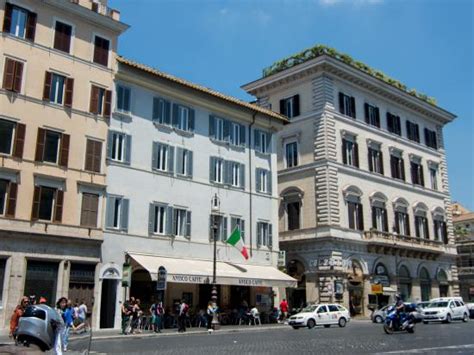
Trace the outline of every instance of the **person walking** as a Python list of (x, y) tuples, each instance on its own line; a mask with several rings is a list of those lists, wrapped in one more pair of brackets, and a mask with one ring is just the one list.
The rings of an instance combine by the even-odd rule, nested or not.
[(216, 309), (212, 301), (209, 301), (208, 304), (206, 312), (207, 328), (208, 332), (211, 333), (212, 333), (214, 329), (212, 327), (212, 321), (216, 312)]
[(16, 342), (16, 334), (19, 322), (19, 320), (23, 315), (27, 306), (29, 305), (29, 298), (25, 296), (23, 296), (14, 310), (10, 320), (10, 328), (9, 337), (14, 339)]
[(65, 318), (66, 320), (66, 310), (68, 301), (65, 297), (61, 297), (56, 304), (56, 310), (62, 320), (61, 324), (58, 324), (56, 330), (55, 353), (61, 355), (63, 351), (67, 351), (67, 339), (65, 344), (66, 330), (67, 328)]
[(122, 334), (125, 335), (128, 333), (128, 327), (130, 322), (130, 318), (132, 313), (132, 306), (129, 301), (125, 301), (122, 305), (121, 307), (122, 319)]
[(189, 306), (186, 303), (184, 299), (181, 302), (179, 309), (178, 320), (178, 332), (186, 332), (186, 320), (187, 314), (189, 310)]
[(64, 326), (61, 339), (62, 343), (62, 349), (65, 353), (68, 349), (69, 336), (71, 328), (74, 328), (73, 321), (74, 323), (73, 313), (74, 315), (74, 310), (72, 306), (72, 302), (69, 300), (64, 299), (66, 298), (61, 298), (58, 304), (60, 311), (64, 324)]
[(286, 319), (288, 315), (288, 301), (287, 303), (286, 299), (283, 299), (280, 304), (281, 318), (281, 322), (284, 322)]
[(163, 305), (161, 301), (159, 301), (154, 304), (154, 317), (155, 315), (154, 330), (156, 332), (161, 333), (163, 318), (164, 314), (164, 310)]

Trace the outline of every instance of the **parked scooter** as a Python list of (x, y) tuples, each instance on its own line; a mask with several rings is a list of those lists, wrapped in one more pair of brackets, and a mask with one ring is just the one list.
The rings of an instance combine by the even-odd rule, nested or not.
[(409, 333), (414, 333), (415, 325), (415, 319), (411, 313), (401, 313), (398, 316), (395, 306), (390, 306), (387, 310), (387, 315), (384, 324), (384, 331), (388, 334), (393, 334), (394, 332), (398, 332), (405, 331)]

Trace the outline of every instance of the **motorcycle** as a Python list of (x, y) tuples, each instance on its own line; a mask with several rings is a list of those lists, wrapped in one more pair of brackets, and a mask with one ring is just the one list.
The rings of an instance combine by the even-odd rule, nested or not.
[(395, 332), (405, 331), (409, 333), (414, 333), (415, 325), (415, 320), (413, 316), (409, 313), (401, 313), (398, 315), (395, 306), (390, 306), (387, 310), (387, 315), (384, 324), (384, 330), (387, 334), (391, 335)]

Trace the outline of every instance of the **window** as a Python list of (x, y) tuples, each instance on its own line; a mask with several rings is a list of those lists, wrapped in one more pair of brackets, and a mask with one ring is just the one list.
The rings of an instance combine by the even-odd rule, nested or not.
[(358, 145), (355, 141), (344, 138), (343, 138), (342, 142), (342, 147), (343, 163), (346, 165), (354, 166), (355, 167), (359, 167), (359, 162)]
[(295, 230), (300, 229), (300, 216), (301, 204), (302, 203), (294, 201), (296, 202), (289, 202), (286, 204), (287, 214), (287, 218), (288, 230)]
[(286, 164), (287, 168), (290, 168), (298, 166), (298, 146), (297, 142), (286, 143), (285, 148)]
[(177, 236), (190, 237), (191, 225), (191, 212), (184, 209), (174, 208), (173, 211), (173, 235)]
[(193, 152), (189, 150), (181, 148), (177, 148), (177, 165), (176, 163), (177, 174), (188, 177), (192, 177), (193, 173)]
[(220, 118), (215, 118), (211, 127), (212, 127), (214, 133), (214, 137), (216, 140), (223, 141), (225, 140), (224, 129), (224, 120)]
[(117, 85), (117, 98), (116, 105), (117, 111), (125, 113), (129, 113), (130, 111), (130, 104), (131, 90), (130, 88), (119, 85)]
[(63, 203), (64, 195), (63, 191), (57, 188), (50, 187), (44, 186), (35, 186), (34, 193), (32, 215), (32, 220), (40, 220), (57, 222), (61, 222), (62, 218)]
[(255, 150), (260, 153), (263, 154), (268, 154), (270, 153), (271, 145), (271, 134), (263, 131), (259, 130), (256, 129), (254, 132), (255, 136), (254, 138), (254, 142)]
[(10, 181), (6, 180), (0, 179), (0, 215), (4, 215), (6, 207), (7, 195), (7, 193), (9, 182)]
[(355, 98), (347, 95), (341, 92), (339, 92), (339, 109), (340, 113), (349, 116), (353, 118), (356, 118), (356, 113)]
[(103, 115), (105, 117), (110, 117), (111, 109), (111, 95), (112, 95), (111, 91), (94, 85), (92, 85), (91, 90), (90, 107), (89, 112), (93, 114), (99, 115)]
[(64, 52), (69, 53), (70, 51), (72, 32), (72, 26), (56, 20), (55, 27), (54, 48)]
[(166, 234), (170, 234), (171, 231), (167, 232), (169, 227), (171, 230), (171, 226), (168, 227), (168, 221), (167, 214), (172, 215), (171, 208), (164, 205), (160, 205), (152, 204), (150, 207), (150, 218), (151, 234), (159, 234), (163, 235)]
[(448, 240), (447, 225), (443, 218), (434, 218), (434, 234), (435, 240), (444, 242), (444, 244), (448, 244)]
[(401, 136), (401, 122), (400, 117), (387, 112), (386, 116), (387, 118), (387, 127), (388, 131), (397, 135)]
[(109, 131), (108, 135), (107, 150), (107, 156), (110, 160), (121, 163), (130, 164), (131, 150), (131, 136), (119, 132)]
[(0, 179), (0, 216), (10, 217), (14, 217), (15, 215), (17, 196), (17, 190), (18, 186), (15, 182), (3, 179)]
[(228, 236), (227, 227), (228, 221), (227, 217), (220, 215), (211, 215), (210, 218), (210, 241), (214, 241), (214, 237), (218, 241), (226, 241)]
[(364, 104), (365, 112), (365, 120), (367, 124), (380, 128), (380, 115), (379, 108), (375, 106), (374, 106), (367, 103)]
[(429, 235), (428, 220), (425, 213), (423, 215), (417, 214), (419, 215), (415, 215), (415, 231), (416, 237), (421, 238), (429, 239)]
[(153, 122), (160, 124), (166, 125), (170, 125), (171, 123), (171, 103), (168, 101), (161, 98), (155, 97), (153, 100), (153, 112), (152, 116)]
[(390, 158), (391, 170), (391, 174), (392, 178), (399, 179), (405, 181), (405, 175), (404, 162), (403, 158), (400, 157), (402, 156), (392, 154)]
[(388, 232), (388, 223), (387, 212), (384, 205), (380, 204), (377, 200), (372, 206), (372, 228), (376, 229), (378, 231), (384, 232)]
[(209, 118), (209, 136), (211, 139), (223, 142), (227, 142), (235, 146), (245, 146), (246, 140), (245, 126), (225, 119), (210, 115)]
[(173, 106), (173, 126), (177, 129), (183, 131), (187, 131), (194, 132), (194, 111), (190, 108), (181, 105), (175, 104)]
[(424, 180), (423, 167), (420, 162), (411, 161), (410, 163), (411, 169), (411, 173), (412, 183), (417, 185), (424, 186)]
[(396, 207), (395, 208), (395, 222), (394, 226), (395, 228), (395, 232), (400, 235), (406, 236), (410, 236), (409, 216), (407, 212), (407, 208), (403, 206), (398, 206)]
[(349, 222), (349, 228), (352, 229), (361, 231), (364, 230), (363, 217), (363, 208), (361, 203), (360, 202), (350, 201), (351, 200), (347, 201)]
[(35, 160), (39, 162), (47, 162), (59, 165), (66, 168), (68, 165), (69, 148), (70, 136), (66, 134), (39, 128), (38, 133), (35, 157)]
[(0, 120), (0, 153), (7, 154), (11, 154), (14, 141), (15, 123), (8, 121), (4, 120)]
[(3, 292), (4, 282), (6, 267), (6, 259), (0, 259), (0, 306), (4, 305), (3, 304)]
[(106, 228), (119, 230), (126, 231), (128, 230), (129, 200), (122, 197), (114, 196), (109, 196), (107, 199), (106, 225)]
[(231, 217), (231, 233), (236, 229), (234, 228), (239, 228), (242, 240), (245, 244), (245, 220), (239, 217)]
[(81, 223), (81, 226), (96, 228), (97, 226), (98, 209), (99, 199), (99, 195), (91, 193), (83, 193), (82, 196)]
[(34, 41), (36, 25), (37, 15), (27, 10), (7, 2), (5, 5), (4, 20), (3, 31), (17, 37), (24, 38), (31, 41)]
[(384, 174), (382, 153), (379, 146), (378, 148), (375, 147), (369, 147), (368, 150), (368, 154), (369, 170), (372, 172), (378, 173), (383, 175)]
[(296, 95), (291, 97), (280, 100), (280, 113), (287, 116), (289, 118), (295, 117), (300, 115), (299, 100), (299, 95)]
[(431, 184), (431, 188), (434, 190), (438, 190), (438, 169), (435, 167), (430, 167), (429, 170)]
[(50, 72), (46, 72), (44, 85), (43, 96), (43, 100), (48, 101), (55, 104), (62, 105), (68, 107), (72, 107), (74, 80), (75, 79), (70, 78), (54, 73)]
[(3, 82), (3, 88), (13, 92), (20, 93), (22, 84), (22, 78), (24, 63), (20, 61), (13, 60), (9, 58), (5, 58), (5, 62)]
[(94, 54), (93, 61), (104, 66), (108, 66), (109, 49), (110, 45), (110, 41), (99, 36), (95, 36), (94, 43)]
[(270, 194), (272, 193), (271, 178), (271, 173), (269, 170), (257, 168), (256, 171), (256, 191), (258, 192)]
[(266, 246), (270, 248), (271, 248), (273, 244), (272, 228), (272, 224), (265, 222), (257, 222), (257, 247)]
[(244, 186), (243, 184), (242, 177), (243, 179), (244, 170), (243, 172), (244, 167), (242, 164), (235, 162), (228, 162), (228, 167), (230, 175), (230, 179), (229, 180), (230, 185), (234, 187), (239, 187), (239, 188)]
[(234, 145), (235, 146), (245, 146), (246, 138), (245, 126), (232, 122), (230, 122), (230, 144)]
[(407, 120), (406, 122), (407, 136), (408, 139), (419, 143), (420, 142), (419, 133), (419, 125)]
[(437, 139), (436, 132), (426, 128), (424, 129), (425, 139), (425, 144), (429, 147), (434, 148), (432, 149), (437, 149)]
[(224, 164), (225, 164), (223, 159), (215, 157), (211, 157), (210, 160), (210, 181), (215, 183), (222, 184), (224, 183)]
[(86, 148), (86, 153), (85, 170), (96, 172), (100, 174), (101, 168), (102, 142), (90, 139), (87, 139)]
[(152, 169), (164, 172), (173, 173), (174, 169), (174, 147), (170, 146), (166, 144), (157, 142), (153, 142), (152, 163), (153, 164)]

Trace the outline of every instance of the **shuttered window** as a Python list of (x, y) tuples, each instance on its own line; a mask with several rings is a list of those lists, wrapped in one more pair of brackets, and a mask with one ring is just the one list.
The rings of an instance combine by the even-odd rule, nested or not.
[(287, 98), (281, 99), (280, 102), (280, 113), (287, 116), (289, 118), (295, 117), (300, 115), (300, 99), (299, 95), (294, 95), (294, 96)]
[(9, 58), (5, 58), (5, 62), (3, 82), (3, 88), (7, 90), (19, 93), (21, 92), (22, 80), (22, 76), (23, 72), (24, 64), (23, 62), (13, 60)]
[(8, 33), (17, 37), (24, 38), (30, 41), (34, 41), (35, 35), (37, 16), (36, 14), (25, 9), (7, 2), (5, 5), (4, 18), (3, 28), (3, 32)]
[(155, 97), (153, 100), (153, 106), (152, 119), (154, 123), (156, 123), (166, 125), (171, 125), (171, 104), (170, 102), (166, 100), (161, 98)]
[(117, 97), (116, 100), (116, 105), (117, 111), (125, 113), (129, 113), (130, 112), (130, 108), (131, 92), (130, 88), (121, 85), (117, 85), (116, 90)]
[(419, 131), (419, 125), (407, 120), (406, 123), (407, 137), (408, 139), (419, 143), (420, 142)]
[(82, 196), (81, 220), (81, 226), (90, 227), (96, 228), (97, 226), (98, 208), (99, 200), (99, 195), (91, 193), (83, 193)]
[(227, 239), (228, 235), (228, 218), (224, 216), (220, 215), (215, 215), (211, 214), (210, 217), (210, 241), (213, 242), (215, 237), (216, 241), (224, 241)]
[(72, 26), (62, 22), (56, 20), (55, 27), (54, 48), (61, 51), (68, 53), (70, 52), (71, 41), (72, 33)]
[(246, 128), (244, 125), (222, 118), (211, 115), (209, 117), (209, 137), (213, 140), (215, 140), (228, 143), (234, 146), (242, 146), (242, 147), (246, 145)]
[(341, 114), (346, 115), (353, 118), (356, 118), (356, 111), (355, 98), (351, 96), (345, 94), (341, 92), (339, 92), (339, 110)]
[(25, 141), (26, 125), (19, 123), (12, 122), (5, 120), (0, 120), (0, 153), (4, 154), (11, 155), (17, 158), (23, 158), (23, 153)]
[(124, 163), (129, 165), (131, 162), (131, 152), (132, 136), (128, 135), (118, 132), (110, 131), (108, 132), (107, 151), (107, 158), (116, 162)]
[(105, 117), (109, 117), (110, 115), (111, 95), (111, 91), (94, 85), (91, 85), (91, 93), (89, 111), (91, 114), (101, 115)]
[(86, 149), (86, 153), (85, 170), (96, 172), (100, 174), (101, 168), (102, 142), (90, 139), (87, 139)]
[(366, 103), (364, 104), (365, 114), (365, 120), (367, 124), (380, 128), (380, 112), (378, 107)]
[(110, 45), (110, 41), (99, 36), (95, 36), (94, 45), (94, 54), (93, 61), (96, 63), (106, 66), (108, 66), (109, 49)]
[(266, 246), (270, 248), (272, 248), (273, 244), (273, 231), (272, 224), (265, 222), (257, 222), (257, 247)]
[(234, 233), (233, 232), (237, 227), (240, 231), (240, 234), (243, 242), (245, 243), (245, 220), (239, 217), (231, 217), (231, 228), (230, 233)]
[(194, 132), (195, 118), (195, 111), (191, 108), (181, 105), (177, 104), (173, 104), (173, 111), (172, 124), (175, 129), (183, 131)]
[(192, 177), (193, 173), (193, 152), (189, 150), (181, 148), (178, 147), (176, 153), (176, 170), (177, 174), (187, 177)]
[(55, 188), (43, 186), (35, 186), (34, 192), (32, 212), (32, 220), (40, 220), (57, 222), (61, 222), (62, 218), (64, 199), (64, 195), (63, 191)]
[(67, 107), (72, 107), (73, 98), (74, 80), (73, 78), (66, 77), (55, 73), (47, 72), (46, 71), (43, 92), (43, 100), (60, 105), (63, 105)]
[(270, 194), (272, 193), (272, 181), (271, 172), (272, 171), (264, 169), (258, 168), (256, 170), (256, 191), (258, 192)]
[(426, 128), (424, 129), (425, 139), (425, 144), (429, 147), (434, 148), (432, 149), (437, 149), (437, 139), (436, 132)]
[(363, 208), (361, 203), (359, 202), (347, 201), (348, 210), (348, 214), (349, 228), (352, 229), (362, 231), (364, 230), (363, 215)]
[(387, 112), (386, 116), (387, 120), (387, 129), (388, 131), (397, 135), (401, 136), (401, 122), (400, 117)]
[(129, 207), (129, 200), (125, 198), (116, 196), (110, 196), (107, 198), (106, 217), (106, 228), (110, 229), (114, 229), (124, 231), (128, 231)]
[(345, 139), (345, 137), (342, 141), (342, 153), (343, 163), (346, 165), (354, 166), (355, 167), (359, 167), (359, 159), (358, 144), (353, 140), (355, 139)]
[(39, 128), (38, 131), (35, 159), (36, 161), (53, 163), (64, 167), (68, 166), (69, 149), (70, 141), (70, 136), (66, 134)]
[(271, 140), (272, 136), (270, 133), (260, 130), (256, 129), (255, 131), (254, 129), (254, 148), (256, 152), (263, 154), (269, 154), (271, 151)]

